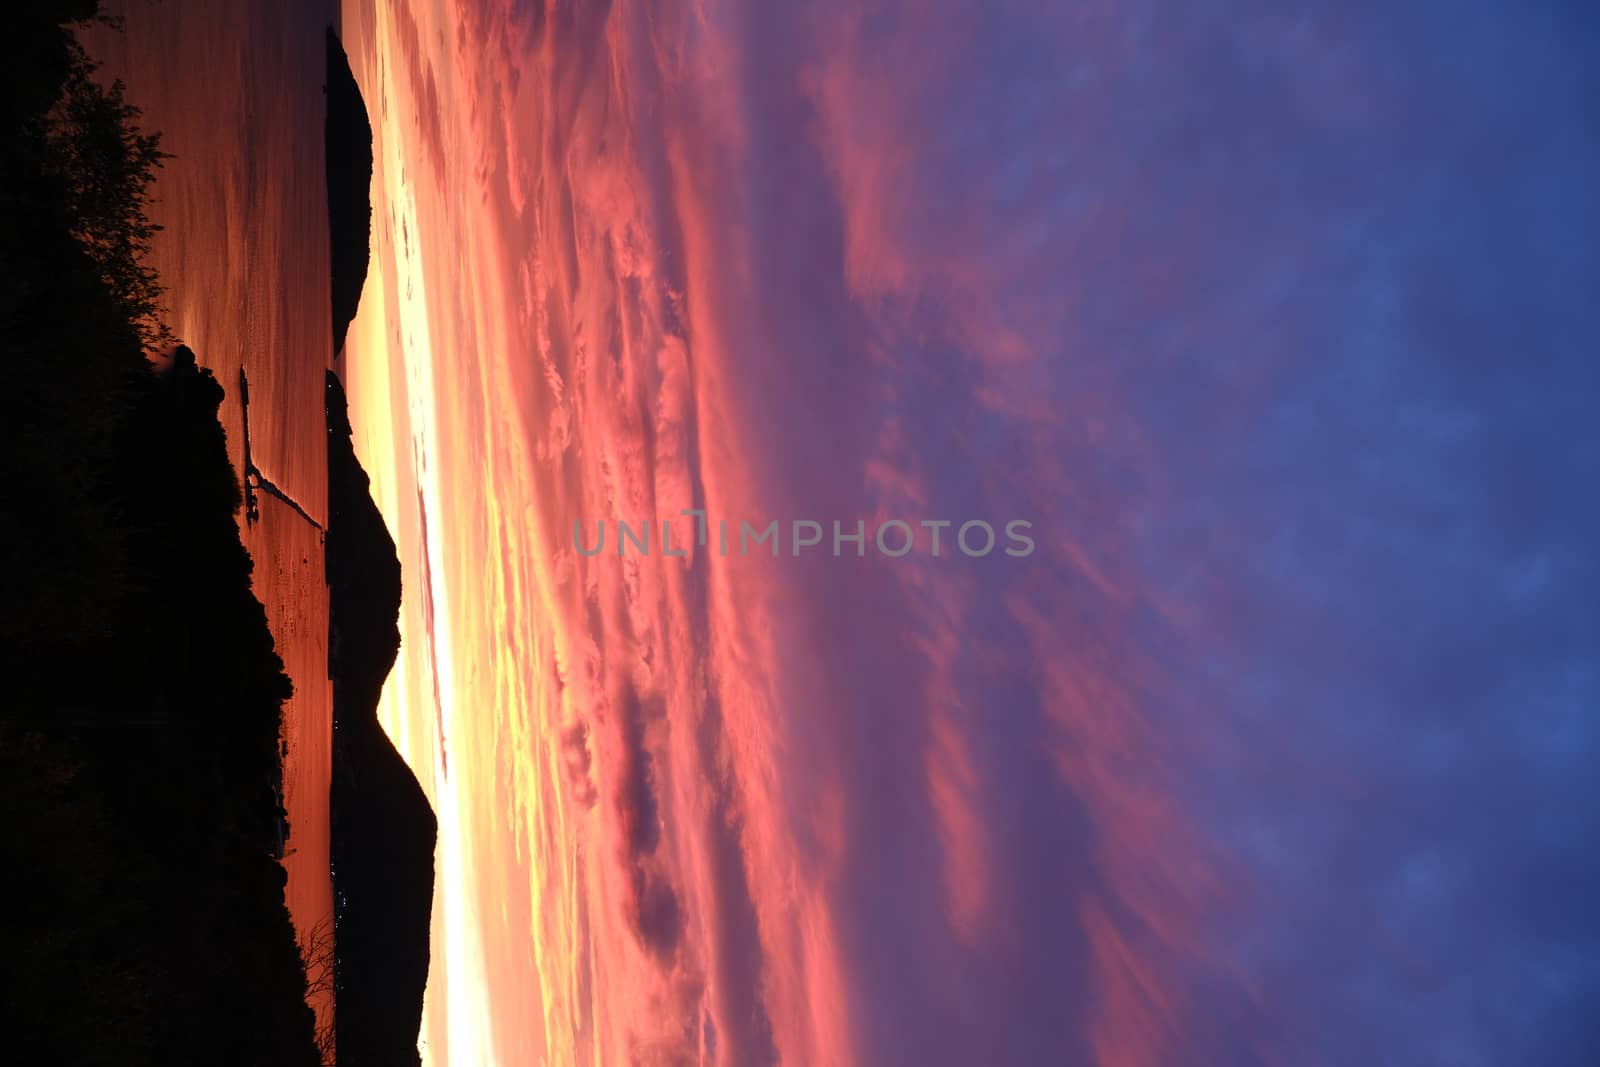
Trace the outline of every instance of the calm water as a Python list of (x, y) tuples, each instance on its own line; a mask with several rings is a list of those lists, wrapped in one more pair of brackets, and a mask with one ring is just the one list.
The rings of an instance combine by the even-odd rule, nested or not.
[[(155, 264), (168, 288), (169, 324), (229, 391), (221, 413), (236, 470), (243, 468), (242, 414), (237, 387), (241, 367), (249, 374), (252, 461), (318, 523), (326, 522), (327, 496), (323, 375), (331, 360), (328, 245), (323, 159), (325, 27), (337, 19), (337, 4), (318, 2), (216, 3), (212, 0), (136, 1), (108, 6), (126, 19), (122, 33), (95, 32), (90, 49), (105, 62), (105, 75), (126, 81), (129, 100), (144, 109), (144, 127), (162, 132), (164, 149), (172, 154), (158, 183), (155, 220), (166, 228), (156, 241)], [(328, 792), (331, 770), (331, 688), (327, 676), (328, 604), (321, 533), (285, 505), (261, 493), (259, 522), (244, 526), (244, 541), (255, 561), (254, 583), (296, 691), (286, 710), (286, 802), (292, 829), (287, 858), (289, 908), (300, 931), (332, 918), (332, 892), (329, 874)], [(315, 1005), (323, 1021), (332, 1009), (331, 998)]]

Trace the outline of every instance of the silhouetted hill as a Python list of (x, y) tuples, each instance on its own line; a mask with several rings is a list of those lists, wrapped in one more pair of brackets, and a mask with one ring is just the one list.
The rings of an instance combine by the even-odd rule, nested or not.
[(421, 1062), (416, 1047), (429, 961), (429, 936), (437, 823), (424, 792), (378, 722), (376, 711), (382, 687), (399, 650), (400, 567), (395, 546), (369, 491), (369, 480), (354, 454), (345, 396), (336, 374), (327, 373), (329, 460), (329, 517), (326, 552), (331, 607), (330, 666), (334, 691), (335, 746), (332, 797), (332, 857), (338, 901), (336, 936), (336, 1043), (341, 1067), (387, 1067)]
[(349, 325), (354, 318), (368, 268), (371, 226), (370, 185), (373, 166), (373, 134), (365, 105), (345, 51), (331, 26), (326, 35), (327, 50), (325, 152), (330, 232), (332, 318), (335, 354), (342, 350)]

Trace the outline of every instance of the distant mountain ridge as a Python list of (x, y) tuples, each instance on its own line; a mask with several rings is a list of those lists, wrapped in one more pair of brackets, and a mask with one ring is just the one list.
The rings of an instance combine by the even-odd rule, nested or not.
[(371, 229), (370, 183), (373, 170), (373, 134), (368, 113), (346, 53), (335, 31), (329, 26), (326, 37), (326, 76), (327, 110), (325, 126), (325, 155), (330, 237), (332, 327), (335, 354), (342, 352), (349, 325), (355, 316), (369, 265)]
[(334, 763), (331, 796), (331, 856), (337, 900), (335, 1031), (338, 1061), (344, 1067), (374, 1067), (421, 1063), (416, 1047), (427, 975), (437, 821), (422, 788), (381, 727), (376, 712), (384, 681), (398, 656), (401, 573), (395, 545), (371, 496), (369, 479), (355, 457), (345, 395), (338, 377), (330, 371), (326, 380), (329, 462), (329, 514), (326, 555), (330, 600), (330, 675), (333, 681)]

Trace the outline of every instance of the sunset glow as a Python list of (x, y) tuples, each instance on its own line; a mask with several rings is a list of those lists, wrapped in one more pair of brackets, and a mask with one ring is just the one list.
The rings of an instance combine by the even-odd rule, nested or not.
[(6, 1064), (230, 1067), (1596, 1067), (1600, 1062), (1600, 417), (1600, 4), (1532, 0), (45, 0), (12, 6), (1, 41), (0, 322), (10, 376), (0, 391), (0, 1028)]
[[(1470, 157), (1502, 187), (1534, 188), (1556, 161), (1595, 177), (1594, 158), (1567, 145), (1576, 103), (1491, 166), (1467, 129), (1439, 119), (1444, 95), (1508, 136), (1525, 121), (1441, 60), (1412, 59), (1425, 20), (1372, 5), (1217, 19), (1157, 5), (756, 5), (347, 0), (341, 30), (376, 130), (372, 267), (344, 358), (358, 448), (404, 564), (403, 646), (380, 715), (439, 813), (433, 953), (421, 1044), (427, 1064), (1063, 1064), (1512, 1062), (1495, 1053), (1567, 1038), (1552, 1020), (1594, 974), (1532, 920), (1472, 943), (1457, 937), (1500, 906), (1488, 846), (1448, 828), (1477, 807), (1479, 765), (1439, 740), (1461, 714), (1498, 758), (1502, 804), (1586, 825), (1578, 764), (1517, 725), (1515, 701), (1544, 699), (1574, 724), (1594, 670), (1531, 666), (1493, 686), (1463, 680), (1515, 635), (1481, 622), (1540, 582), (1588, 583), (1564, 527), (1500, 523), (1480, 489), (1527, 466), (1574, 485), (1583, 466), (1535, 431), (1505, 471), (1482, 462), (1481, 441), (1512, 431), (1472, 353), (1504, 322), (1480, 293), (1509, 278), (1572, 294), (1594, 255), (1537, 266), (1514, 248), (1457, 287), (1435, 277), (1468, 258), (1447, 218), (1480, 216)], [(735, 522), (1031, 522), (1039, 551), (1027, 558), (816, 551), (775, 559), (696, 545), (688, 508)], [(683, 559), (574, 552), (572, 525), (670, 520)], [(1545, 320), (1551, 428), (1577, 419), (1576, 323)], [(1521, 854), (1535, 881), (1562, 869), (1542, 837)], [(1488, 49), (1489, 28), (1463, 15), (1453, 44)], [(1519, 999), (1534, 970), (1551, 982), (1548, 999)], [(1401, 715), (1424, 686), (1454, 695)], [(1559, 50), (1558, 34), (1528, 31), (1527, 49)], [(1405, 395), (1402, 415), (1366, 415)]]

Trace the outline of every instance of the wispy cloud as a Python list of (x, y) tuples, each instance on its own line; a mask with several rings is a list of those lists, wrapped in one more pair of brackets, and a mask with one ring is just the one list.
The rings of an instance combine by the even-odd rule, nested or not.
[[(1594, 755), (1597, 441), (1583, 404), (1594, 391), (1597, 151), (1581, 135), (1594, 31), (1572, 9), (1547, 4), (1525, 17), (1444, 4), (744, 5), (383, 5), (346, 16), (364, 87), (384, 96), (376, 284), (355, 335), (356, 419), (407, 398), (393, 434), (426, 503), (385, 502), (415, 575), (426, 520), (450, 775), (433, 781), (445, 840), (427, 1042), (430, 1061), (784, 1064), (1578, 1063), (1581, 1006), (1595, 991), (1597, 870), (1576, 845), (1596, 830), (1585, 768)], [(747, 557), (689, 544), (688, 559), (575, 553), (571, 523), (671, 518), (687, 507), (730, 519), (1031, 519), (1039, 549), (1032, 557)], [(433, 677), (409, 657), (390, 691), (392, 724), (427, 763)]]

